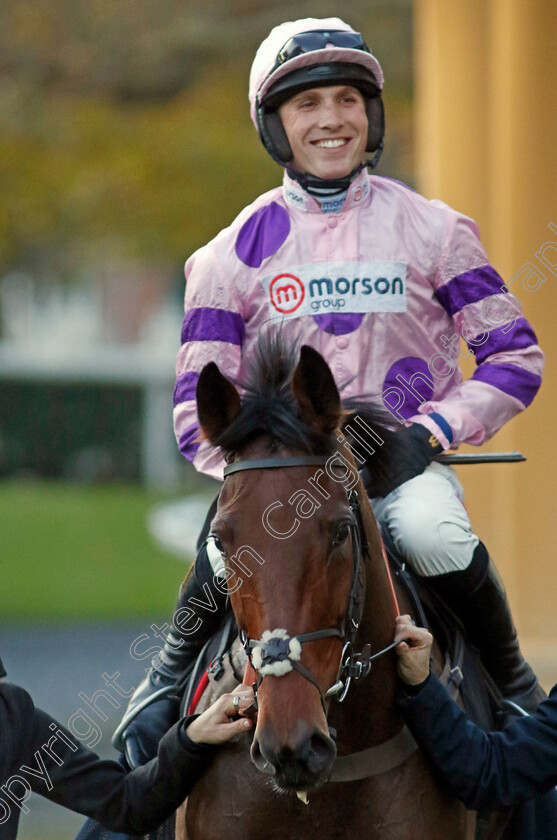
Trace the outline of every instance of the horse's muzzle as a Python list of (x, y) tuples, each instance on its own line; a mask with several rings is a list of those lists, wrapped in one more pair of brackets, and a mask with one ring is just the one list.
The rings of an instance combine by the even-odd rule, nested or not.
[(262, 772), (271, 776), (277, 788), (284, 791), (307, 790), (314, 789), (327, 781), (336, 755), (336, 746), (332, 739), (316, 728), (311, 735), (300, 738), (298, 742), (288, 745), (273, 744), (274, 738), (265, 735), (265, 730), (255, 736), (251, 749), (251, 758), (256, 767)]

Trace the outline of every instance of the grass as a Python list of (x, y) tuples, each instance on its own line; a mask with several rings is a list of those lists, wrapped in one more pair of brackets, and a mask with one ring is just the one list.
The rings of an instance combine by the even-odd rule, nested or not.
[(175, 604), (179, 584), (187, 570), (186, 566), (157, 548), (147, 531), (145, 522), (148, 508), (163, 499), (134, 486), (111, 486), (83, 487), (54, 482), (0, 481), (0, 551), (2, 572), (0, 593), (0, 622), (16, 621), (27, 622), (127, 619), (148, 616), (168, 616)]

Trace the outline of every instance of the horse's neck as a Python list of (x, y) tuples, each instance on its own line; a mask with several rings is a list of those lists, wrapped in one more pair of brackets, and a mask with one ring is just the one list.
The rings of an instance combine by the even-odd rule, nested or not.
[[(334, 716), (338, 732), (337, 743), (342, 752), (360, 750), (383, 742), (394, 735), (401, 727), (401, 718), (395, 707), (395, 697), (397, 682), (395, 653), (389, 652), (373, 661), (370, 675), (358, 682), (353, 684), (342, 706), (335, 711)], [(360, 652), (366, 643), (370, 643), (372, 656), (392, 643), (394, 636), (396, 608), (388, 570), (383, 556), (381, 539), (367, 499), (362, 505), (362, 514), (368, 550), (363, 558), (366, 578), (364, 609), (355, 641), (355, 652)], [(358, 720), (358, 726), (354, 728), (354, 720)]]

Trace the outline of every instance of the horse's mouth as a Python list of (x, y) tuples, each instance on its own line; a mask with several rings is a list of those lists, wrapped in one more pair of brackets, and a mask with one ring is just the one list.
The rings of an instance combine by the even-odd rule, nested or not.
[(335, 742), (318, 729), (312, 735), (301, 742), (296, 749), (284, 746), (273, 749), (269, 744), (269, 740), (263, 740), (256, 735), (251, 747), (251, 758), (256, 767), (271, 779), (273, 788), (280, 793), (294, 793), (312, 791), (323, 785), (329, 779), (336, 754)]
[(276, 774), (271, 777), (271, 783), (274, 790), (279, 793), (289, 795), (316, 791), (325, 784), (330, 776), (330, 768), (325, 772), (321, 772), (317, 774), (308, 772), (302, 768), (297, 767), (279, 768), (276, 768)]

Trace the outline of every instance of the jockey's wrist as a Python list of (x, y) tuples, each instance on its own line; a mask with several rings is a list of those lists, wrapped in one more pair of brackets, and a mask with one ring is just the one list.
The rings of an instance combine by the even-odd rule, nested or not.
[(453, 443), (454, 435), (450, 426), (442, 415), (435, 412), (430, 414), (417, 414), (409, 418), (408, 422), (425, 427), (430, 433), (434, 435), (441, 447), (440, 452), (449, 449)]

